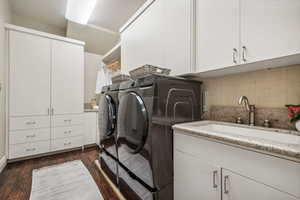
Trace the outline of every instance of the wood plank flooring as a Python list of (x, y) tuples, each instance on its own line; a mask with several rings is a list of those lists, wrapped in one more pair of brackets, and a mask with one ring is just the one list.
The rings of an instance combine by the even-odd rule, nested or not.
[(39, 158), (8, 164), (4, 170), (0, 175), (0, 200), (29, 200), (31, 190), (32, 174), (32, 169), (40, 168), (46, 166), (58, 164), (69, 161), (76, 160), (82, 160), (82, 161), (90, 172), (98, 186), (105, 200), (119, 200), (95, 165), (94, 162), (98, 155), (98, 148), (94, 147), (86, 149), (84, 152), (78, 150), (78, 151), (69, 152), (50, 156)]

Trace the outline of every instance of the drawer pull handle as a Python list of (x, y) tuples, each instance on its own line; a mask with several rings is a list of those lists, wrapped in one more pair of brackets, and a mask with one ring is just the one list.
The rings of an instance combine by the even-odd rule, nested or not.
[(31, 149), (26, 149), (27, 152), (34, 151), (37, 149), (35, 148), (29, 148)]
[(64, 146), (67, 146), (73, 144), (70, 142), (66, 143), (64, 143)]
[(26, 122), (26, 125), (33, 125), (37, 123), (33, 121), (34, 122)]
[(34, 134), (32, 135), (27, 135), (26, 138), (33, 138), (37, 136)]
[(228, 186), (229, 176), (225, 176), (224, 179), (224, 192), (225, 194), (229, 194)]
[(236, 59), (238, 52), (236, 48), (233, 48), (233, 53), (232, 58), (233, 56), (232, 60), (233, 58), (233, 63), (237, 64), (237, 59)]
[(218, 186), (216, 182), (216, 178), (218, 173), (217, 169), (216, 171), (213, 171), (213, 188), (217, 188)]
[(73, 132), (70, 130), (68, 131), (64, 131), (64, 134), (71, 134)]
[(69, 119), (68, 120), (64, 120), (64, 122), (71, 122), (73, 120)]
[(246, 52), (247, 50), (246, 46), (243, 46), (242, 49), (243, 49), (242, 54), (242, 59), (245, 63), (247, 61), (246, 56)]

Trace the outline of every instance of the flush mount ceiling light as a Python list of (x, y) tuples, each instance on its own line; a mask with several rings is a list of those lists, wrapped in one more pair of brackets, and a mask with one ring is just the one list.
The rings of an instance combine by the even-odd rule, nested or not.
[(68, 20), (81, 24), (87, 24), (90, 17), (96, 5), (97, 0), (68, 0), (67, 5), (67, 7), (65, 16)]

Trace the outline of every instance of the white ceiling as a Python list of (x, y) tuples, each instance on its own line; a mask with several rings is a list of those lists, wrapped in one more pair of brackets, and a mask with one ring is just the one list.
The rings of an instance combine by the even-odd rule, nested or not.
[[(82, 26), (78, 24), (67, 22), (65, 15), (67, 4), (67, 0), (10, 0), (13, 15), (17, 15), (20, 23), (14, 22), (19, 25), (40, 30), (47, 32), (49, 30), (49, 25), (46, 30), (41, 24), (41, 22), (66, 31), (66, 36), (86, 42), (86, 50), (92, 53), (100, 54), (104, 54), (108, 51), (118, 42), (119, 36), (115, 34), (146, 0), (98, 0), (89, 22), (93, 26)], [(40, 24), (35, 23), (34, 19), (40, 22)], [(112, 31), (106, 31), (105, 29), (108, 29)], [(26, 21), (26, 23), (21, 23)]]
[(9, 0), (11, 4), (12, 12), (20, 16), (23, 16), (39, 20), (40, 21), (60, 28), (64, 28), (66, 27), (67, 21), (65, 18), (65, 14), (67, 2), (67, 0)]
[(89, 23), (94, 25), (99, 26), (115, 31), (119, 31), (119, 30), (135, 12), (138, 8), (142, 6), (145, 1), (146, 0), (98, 0), (97, 4), (90, 18)]
[(118, 43), (119, 39), (119, 34), (96, 28), (89, 26), (85, 26), (71, 22), (68, 22), (68, 26), (66, 36), (72, 38), (86, 42), (85, 49), (88, 52), (97, 54), (102, 55), (106, 54), (114, 45)]

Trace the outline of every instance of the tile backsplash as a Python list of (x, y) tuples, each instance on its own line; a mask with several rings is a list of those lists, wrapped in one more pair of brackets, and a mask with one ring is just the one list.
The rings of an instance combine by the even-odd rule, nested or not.
[[(264, 120), (269, 120), (272, 128), (278, 128), (282, 129), (295, 130), (295, 128), (294, 124), (290, 123), (290, 121), (288, 117), (288, 110), (285, 108), (266, 108), (258, 107), (260, 108), (256, 108), (255, 115), (256, 113), (255, 121), (255, 125), (259, 126), (263, 126), (264, 122)], [(206, 113), (203, 117), (204, 119), (209, 120), (217, 121), (230, 122), (235, 123), (237, 118), (237, 117), (241, 117), (243, 121), (244, 124), (248, 124), (248, 113), (243, 107), (223, 106), (211, 106), (210, 111)]]
[(204, 87), (207, 91), (207, 98), (206, 100), (208, 108), (213, 105), (232, 106), (237, 106), (238, 99), (242, 95), (247, 96), (251, 104), (254, 104), (258, 107), (277, 108), (281, 108), (288, 104), (300, 104), (300, 65), (294, 65), (285, 67), (277, 68), (237, 74), (203, 80)]
[(285, 107), (286, 104), (300, 104), (300, 65), (293, 65), (284, 67), (237, 74), (207, 79), (203, 80), (203, 87), (206, 92), (206, 97), (205, 102), (209, 112), (205, 114), (205, 118), (213, 120), (230, 122), (234, 122), (236, 117), (240, 116), (244, 119), (244, 123), (248, 119), (247, 114), (238, 103), (239, 97), (243, 95), (248, 97), (250, 104), (255, 104), (257, 108), (256, 113), (256, 125), (262, 125), (265, 119), (271, 120), (272, 126), (276, 128), (294, 129), (294, 125), (290, 123), (287, 115), (288, 111)]

